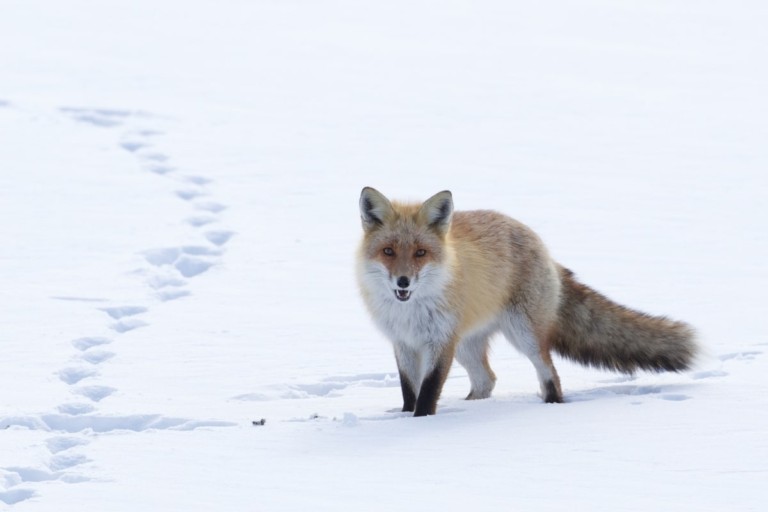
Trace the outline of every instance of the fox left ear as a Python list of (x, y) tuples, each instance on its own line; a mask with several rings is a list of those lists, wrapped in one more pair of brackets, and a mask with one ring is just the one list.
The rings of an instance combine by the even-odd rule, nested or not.
[(428, 226), (441, 234), (445, 234), (448, 230), (452, 219), (453, 207), (452, 195), (450, 191), (446, 190), (436, 194), (424, 202), (420, 209), (418, 214)]
[(389, 200), (382, 194), (376, 190), (370, 187), (366, 187), (362, 190), (359, 202), (362, 223), (365, 231), (370, 231), (382, 225), (393, 213), (393, 207)]

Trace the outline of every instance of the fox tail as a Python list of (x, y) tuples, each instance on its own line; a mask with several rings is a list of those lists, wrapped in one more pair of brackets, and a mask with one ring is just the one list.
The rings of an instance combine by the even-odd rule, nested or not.
[(690, 368), (698, 351), (693, 328), (685, 323), (658, 316), (652, 316), (617, 304), (596, 291), (578, 282), (570, 270), (561, 267), (562, 296), (555, 333), (551, 339), (551, 348), (564, 357), (585, 365), (632, 374), (638, 370), (679, 372)]

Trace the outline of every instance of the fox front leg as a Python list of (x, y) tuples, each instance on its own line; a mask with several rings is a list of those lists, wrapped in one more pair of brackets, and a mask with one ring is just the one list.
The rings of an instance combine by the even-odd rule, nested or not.
[(418, 352), (402, 344), (395, 344), (395, 355), (397, 364), (403, 399), (403, 412), (414, 412), (416, 405), (416, 389), (419, 384), (420, 376), (421, 359)]
[(433, 357), (433, 363), (429, 366), (421, 383), (418, 395), (416, 401), (414, 416), (419, 416), (434, 415), (436, 412), (437, 403), (452, 363), (454, 350), (452, 344), (445, 347), (441, 347)]

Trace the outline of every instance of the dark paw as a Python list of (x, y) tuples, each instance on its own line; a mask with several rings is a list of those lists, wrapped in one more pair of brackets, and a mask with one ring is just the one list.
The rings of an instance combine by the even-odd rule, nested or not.
[(546, 381), (544, 388), (544, 403), (563, 403), (563, 398), (560, 392), (557, 387), (553, 381)]

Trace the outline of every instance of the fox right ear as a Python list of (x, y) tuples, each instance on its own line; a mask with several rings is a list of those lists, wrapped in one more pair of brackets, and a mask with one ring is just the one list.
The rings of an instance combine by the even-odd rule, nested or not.
[(365, 231), (369, 231), (383, 224), (385, 219), (394, 211), (389, 200), (382, 194), (369, 186), (362, 189), (359, 203), (362, 222)]

